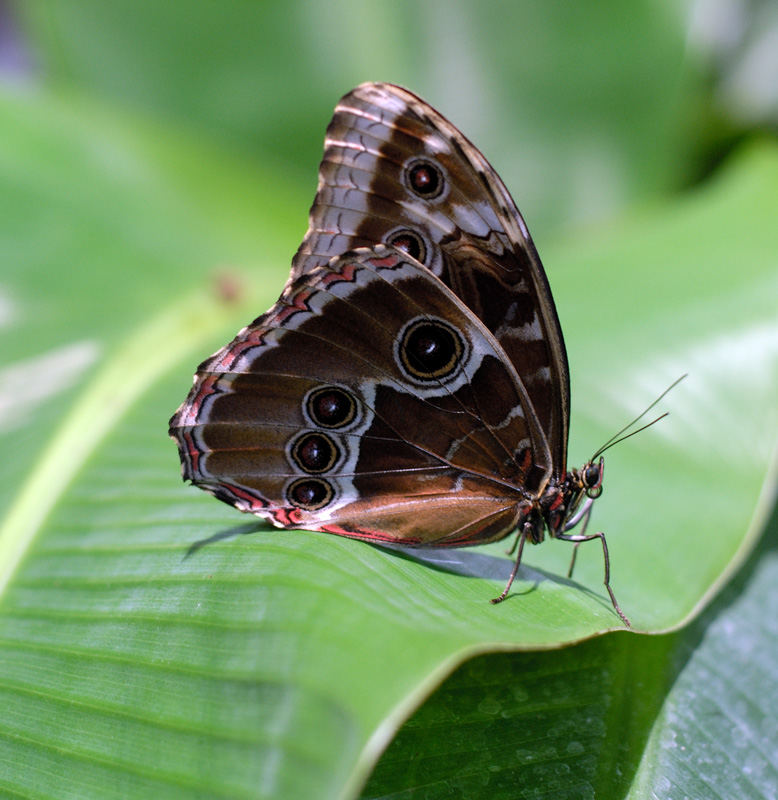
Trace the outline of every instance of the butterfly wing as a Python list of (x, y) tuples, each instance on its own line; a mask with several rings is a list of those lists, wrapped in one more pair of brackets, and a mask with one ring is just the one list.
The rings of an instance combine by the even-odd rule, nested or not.
[(310, 214), (309, 229), (293, 261), (292, 280), (350, 249), (384, 242), (400, 247), (428, 267), (463, 301), (494, 335), (522, 380), (550, 447), (557, 479), (565, 473), (569, 412), (569, 374), (563, 338), (546, 276), (526, 225), (505, 186), (479, 150), (445, 118), (413, 93), (389, 84), (365, 83), (341, 98), (326, 134), (324, 158), (320, 166), (318, 190)]
[(488, 541), (506, 535), (549, 479), (552, 458), (524, 387), (497, 342), (481, 322), (439, 279), (400, 250), (379, 246), (349, 254), (307, 272), (286, 287), (277, 304), (199, 368), (190, 395), (171, 420), (171, 435), (177, 440), (185, 478), (244, 511), (261, 515), (279, 526), (321, 530), (362, 538), (418, 544), (462, 545)]

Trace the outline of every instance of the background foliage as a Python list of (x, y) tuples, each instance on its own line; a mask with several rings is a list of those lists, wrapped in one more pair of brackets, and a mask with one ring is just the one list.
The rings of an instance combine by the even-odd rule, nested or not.
[[(482, 3), (177, 3), (28, 0), (0, 6), (0, 432), (2, 436), (0, 552), (0, 791), (24, 797), (637, 797), (778, 797), (775, 554), (778, 524), (773, 514), (778, 375), (778, 239), (773, 218), (778, 190), (776, 12), (774, 3)], [(514, 597), (497, 609), (486, 603), (511, 569), (501, 546), (451, 553), (387, 551), (332, 537), (270, 531), (180, 484), (175, 449), (165, 436), (166, 420), (185, 394), (194, 365), (275, 300), (305, 226), (325, 127), (338, 96), (363, 80), (390, 80), (410, 87), (437, 106), (481, 146), (516, 197), (541, 248), (566, 334), (573, 375), (572, 454), (580, 461), (683, 371), (691, 375), (666, 401), (672, 417), (610, 453), (595, 523), (609, 533), (615, 591), (643, 637), (622, 630), (601, 590), (601, 560), (596, 546), (582, 553), (574, 581), (563, 580), (569, 551), (558, 541), (531, 550)]]

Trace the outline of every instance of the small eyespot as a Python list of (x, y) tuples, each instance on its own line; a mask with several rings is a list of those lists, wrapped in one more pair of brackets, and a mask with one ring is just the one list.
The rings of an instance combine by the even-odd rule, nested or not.
[(329, 504), (334, 496), (333, 489), (327, 481), (319, 478), (302, 478), (291, 483), (286, 492), (287, 500), (293, 505), (304, 510), (312, 511), (320, 509)]
[(333, 386), (326, 386), (314, 390), (308, 396), (305, 403), (308, 416), (315, 425), (326, 428), (340, 428), (352, 423), (357, 413), (357, 401), (353, 396), (341, 388)]
[(291, 456), (297, 466), (304, 471), (313, 474), (326, 472), (334, 466), (339, 457), (339, 450), (333, 441), (326, 435), (314, 432), (304, 434), (295, 441), (290, 449)]
[(401, 334), (398, 350), (399, 364), (405, 372), (418, 379), (427, 381), (444, 379), (457, 369), (463, 356), (464, 346), (461, 336), (454, 328), (441, 320), (423, 318), (410, 323)]
[(386, 237), (386, 243), (406, 252), (409, 256), (426, 265), (427, 249), (423, 239), (418, 233), (408, 229), (402, 229), (394, 232)]
[(439, 166), (429, 159), (420, 158), (412, 161), (406, 166), (404, 174), (406, 184), (411, 191), (418, 196), (428, 200), (437, 198), (443, 193), (446, 186), (446, 180), (443, 172)]

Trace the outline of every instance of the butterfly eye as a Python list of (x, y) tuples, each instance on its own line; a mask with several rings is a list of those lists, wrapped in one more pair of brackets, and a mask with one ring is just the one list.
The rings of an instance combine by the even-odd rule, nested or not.
[(603, 472), (602, 463), (602, 459), (596, 464), (590, 464), (583, 470), (582, 479), (587, 496), (593, 499), (599, 497), (602, 492), (602, 478)]
[(357, 415), (357, 402), (355, 398), (344, 390), (338, 387), (329, 386), (317, 389), (310, 393), (305, 403), (308, 416), (315, 425), (327, 428), (341, 428), (351, 423)]
[(332, 469), (339, 457), (339, 450), (329, 437), (320, 433), (307, 433), (297, 439), (291, 448), (291, 456), (298, 467), (309, 473), (321, 473)]
[(452, 327), (442, 321), (427, 318), (416, 321), (407, 326), (401, 337), (399, 348), (399, 360), (401, 368), (413, 377), (423, 380), (437, 380), (447, 377), (457, 369), (463, 355), (464, 347), (461, 337)]
[(405, 167), (405, 180), (409, 189), (417, 195), (425, 199), (433, 199), (441, 196), (446, 186), (445, 176), (440, 168), (430, 160), (424, 159), (416, 159)]
[(288, 488), (286, 493), (288, 501), (295, 506), (310, 511), (320, 509), (329, 503), (334, 495), (332, 488), (326, 481), (316, 478), (295, 480)]
[(408, 229), (402, 229), (391, 234), (386, 238), (386, 242), (403, 251), (413, 258), (422, 263), (426, 264), (427, 249), (424, 241), (418, 233)]

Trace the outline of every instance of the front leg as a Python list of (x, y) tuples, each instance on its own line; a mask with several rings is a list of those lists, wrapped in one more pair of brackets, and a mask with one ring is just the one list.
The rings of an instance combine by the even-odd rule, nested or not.
[(524, 545), (532, 530), (532, 525), (528, 519), (522, 525), (515, 542), (509, 553), (518, 545), (518, 549), (516, 559), (510, 577), (502, 593), (497, 597), (490, 600), (493, 605), (501, 602), (505, 599), (518, 572), (522, 557)]
[[(568, 531), (574, 528), (583, 520), (581, 534), (585, 534), (589, 521), (593, 504), (593, 499), (587, 499), (583, 506), (568, 520), (564, 527), (563, 531)], [(571, 560), (567, 575), (567, 579), (572, 578), (573, 572), (575, 566), (578, 549), (580, 542), (576, 542), (573, 548)], [(556, 538), (562, 538), (560, 535)]]

